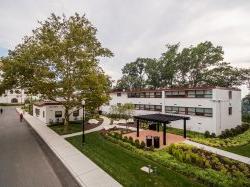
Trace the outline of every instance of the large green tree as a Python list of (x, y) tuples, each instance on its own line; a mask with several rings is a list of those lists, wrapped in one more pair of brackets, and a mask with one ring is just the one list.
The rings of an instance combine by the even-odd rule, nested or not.
[(123, 71), (123, 76), (118, 85), (131, 88), (136, 88), (138, 87), (133, 85), (140, 85), (139, 88), (144, 87), (151, 87), (155, 88), (166, 87), (184, 86), (193, 87), (208, 85), (213, 86), (229, 87), (242, 85), (249, 80), (249, 69), (244, 69), (234, 68), (223, 61), (224, 52), (221, 46), (214, 46), (211, 42), (207, 41), (198, 44), (195, 46), (186, 47), (181, 50), (179, 48), (179, 43), (172, 45), (168, 44), (167, 49), (161, 56), (159, 59), (155, 59), (143, 58), (143, 61), (145, 69), (145, 76), (143, 76), (144, 80), (138, 78), (139, 76), (133, 68), (126, 68), (133, 66), (133, 62), (125, 65), (126, 72)]
[(87, 109), (91, 111), (104, 103), (109, 99), (108, 90), (110, 85), (107, 77), (99, 66), (99, 57), (112, 57), (112, 52), (108, 49), (103, 47), (96, 37), (97, 29), (91, 24), (87, 18), (76, 13), (74, 16), (67, 17), (65, 16), (60, 17), (53, 14), (44, 22), (39, 22), (40, 26), (34, 30), (31, 36), (25, 37), (23, 43), (19, 44), (7, 57), (2, 59), (3, 63), (3, 76), (4, 80), (2, 86), (5, 89), (16, 86), (28, 89), (30, 93), (39, 94), (44, 98), (56, 101), (60, 99), (65, 108), (65, 129), (66, 131), (69, 123), (69, 116), (73, 109), (77, 108), (81, 108), (81, 101), (85, 99)]
[(127, 64), (122, 68), (122, 73), (123, 75), (121, 79), (119, 81), (118, 79), (117, 86), (115, 87), (122, 89), (139, 89), (145, 87), (145, 61), (148, 60), (143, 58), (139, 58), (135, 61)]

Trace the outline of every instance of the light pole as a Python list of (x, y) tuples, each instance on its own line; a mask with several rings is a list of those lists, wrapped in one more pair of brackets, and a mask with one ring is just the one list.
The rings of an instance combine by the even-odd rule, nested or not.
[(82, 146), (84, 144), (85, 140), (84, 128), (84, 124), (85, 118), (84, 120), (85, 116), (85, 101), (83, 100), (81, 104), (82, 104), (83, 115), (82, 120)]

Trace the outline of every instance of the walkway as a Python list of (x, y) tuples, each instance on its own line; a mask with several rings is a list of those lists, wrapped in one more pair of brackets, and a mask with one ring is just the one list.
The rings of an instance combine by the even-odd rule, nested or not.
[(186, 139), (184, 143), (195, 146), (201, 149), (203, 149), (210, 152), (223, 156), (239, 161), (250, 165), (250, 158), (236, 154), (226, 151), (219, 149), (213, 147), (207, 146), (203, 144), (198, 143), (187, 140)]
[[(85, 133), (86, 134), (102, 130), (103, 129), (110, 126), (110, 119), (104, 116), (101, 116), (99, 117), (103, 119), (103, 123), (97, 127), (89, 130), (86, 130)], [(70, 134), (62, 135), (62, 137), (66, 138), (75, 136), (80, 135), (82, 135), (82, 132), (78, 132)]]
[(15, 186), (35, 187), (44, 186), (49, 187), (72, 186), (80, 186), (57, 157), (53, 153), (47, 146), (37, 135), (25, 122), (20, 123), (18, 115), (14, 107), (4, 107), (4, 113), (0, 117), (0, 186), (17, 187)]
[[(25, 113), (24, 117), (30, 125), (40, 136), (53, 151), (57, 156), (63, 163), (82, 186), (93, 187), (99, 186), (106, 187), (111, 187), (122, 186), (110, 176), (98, 166), (94, 163), (77, 149), (68, 142), (61, 136), (56, 133), (48, 127), (42, 122), (36, 118), (26, 113)], [(21, 110), (17, 109), (19, 111)]]

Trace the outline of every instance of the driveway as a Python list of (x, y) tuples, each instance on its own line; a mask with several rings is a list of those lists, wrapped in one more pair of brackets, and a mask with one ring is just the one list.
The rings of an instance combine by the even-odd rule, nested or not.
[(14, 187), (18, 186), (29, 187), (47, 187), (70, 186), (79, 186), (75, 179), (71, 175), (68, 171), (60, 161), (47, 146), (29, 125), (25, 122), (20, 123), (18, 114), (16, 112), (14, 107), (5, 107), (2, 116), (0, 113), (0, 186), (7, 187)]

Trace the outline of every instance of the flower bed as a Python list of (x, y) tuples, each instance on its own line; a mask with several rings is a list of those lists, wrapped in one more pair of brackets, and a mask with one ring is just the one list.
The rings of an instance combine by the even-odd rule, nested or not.
[(224, 139), (218, 138), (203, 138), (197, 137), (191, 138), (191, 140), (196, 142), (204, 144), (209, 146), (218, 147), (228, 147), (241, 146), (246, 144), (250, 142), (250, 129), (248, 129), (248, 130), (241, 134), (237, 136), (232, 137)]
[(152, 160), (172, 170), (185, 175), (193, 178), (202, 182), (206, 185), (211, 186), (235, 186), (236, 183), (238, 187), (239, 186), (250, 186), (250, 182), (248, 178), (242, 174), (236, 172), (232, 175), (224, 171), (220, 170), (215, 170), (211, 168), (207, 167), (201, 167), (197, 165), (185, 162), (178, 159), (174, 156), (167, 152), (167, 148), (159, 151), (146, 151), (138, 146), (138, 148), (134, 145), (129, 140), (127, 141), (121, 138), (122, 137), (117, 130), (114, 134), (111, 129), (110, 131), (101, 133), (107, 140), (108, 140), (138, 154), (142, 156)]
[(198, 166), (202, 168), (208, 168), (225, 173), (226, 173), (234, 177), (241, 176), (245, 176), (250, 179), (250, 166), (244, 163), (243, 163), (224, 157), (215, 154), (189, 145), (181, 144), (172, 144), (167, 149), (170, 154), (176, 157), (179, 161), (197, 165)]

